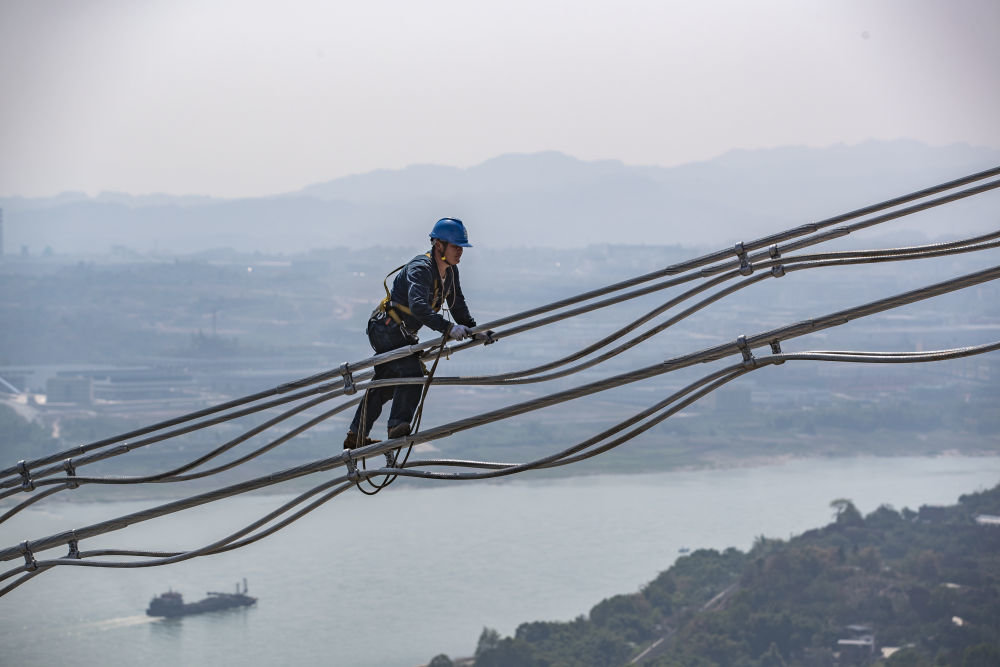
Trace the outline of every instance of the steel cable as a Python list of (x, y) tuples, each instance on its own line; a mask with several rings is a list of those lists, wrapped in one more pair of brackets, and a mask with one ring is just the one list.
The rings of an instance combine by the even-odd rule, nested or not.
[[(694, 295), (737, 276), (739, 272), (731, 271), (706, 282), (665, 303), (595, 343), (574, 354), (534, 368), (511, 372), (492, 377), (468, 378), (453, 383), (483, 384), (493, 381), (505, 384), (518, 384), (526, 382), (538, 382), (565, 376), (593, 366), (617, 355), (657, 334), (705, 306), (751, 283), (746, 283), (719, 293), (714, 298), (701, 302), (699, 307), (690, 309), (627, 343), (591, 361), (562, 372), (519, 381), (516, 378), (561, 365), (587, 355)], [(860, 263), (934, 257), (997, 247), (998, 243), (980, 243), (1000, 236), (1000, 231), (972, 238), (939, 244), (900, 248), (838, 252), (786, 257), (750, 265), (752, 271), (756, 266), (764, 267), (781, 265), (785, 271)], [(131, 479), (136, 483), (160, 481), (203, 463), (271, 426), (320, 402), (342, 395), (343, 391), (338, 390), (304, 405), (294, 408), (180, 468), (157, 475)], [(220, 417), (204, 423), (128, 445), (106, 453), (75, 461), (77, 467), (184, 433), (218, 423), (224, 418)], [(258, 408), (265, 409), (316, 393), (319, 388)], [(231, 464), (193, 476), (175, 477), (177, 481), (197, 478), (235, 467)], [(807, 260), (822, 260), (826, 258), (843, 258), (838, 261), (818, 262), (801, 268), (795, 264)], [(35, 478), (62, 471), (58, 466), (49, 469), (35, 472)], [(256, 454), (238, 459), (243, 462), (271, 449), (272, 445), (261, 448)], [(20, 482), (16, 478), (4, 482), (2, 486), (12, 487)], [(2, 498), (21, 491), (17, 489), (0, 494)], [(242, 411), (240, 416), (258, 411), (256, 408)], [(385, 386), (385, 382), (368, 386)], [(129, 483), (124, 481), (108, 483)]]
[[(963, 240), (915, 247), (839, 252), (786, 257), (759, 263), (763, 267), (781, 265), (785, 271), (858, 263), (866, 263), (939, 256), (995, 247), (996, 243), (978, 243), (983, 240), (997, 238), (1000, 231)], [(345, 408), (357, 403), (357, 399), (328, 412), (247, 455), (227, 464), (191, 475), (179, 475), (178, 473), (196, 466), (290, 416), (337, 395), (314, 399), (256, 427), (185, 466), (157, 475), (141, 477), (96, 478), (88, 477), (75, 478), (77, 483), (125, 484), (134, 483), (184, 481), (201, 478), (230, 469), (270, 450)], [(449, 378), (441, 384), (519, 384), (549, 380), (575, 373), (607, 360), (648, 339), (711, 303), (774, 274), (758, 274), (758, 276), (720, 291), (654, 328), (618, 347), (592, 360), (561, 372), (527, 379), (514, 379), (531, 371), (520, 371), (490, 378)], [(599, 342), (615, 339), (645, 321), (705, 289), (738, 276), (740, 272), (729, 272), (706, 282), (669, 301)], [(38, 499), (33, 498), (0, 517), (0, 523)], [(34, 481), (36, 485), (64, 483), (61, 479)], [(535, 368), (553, 367), (559, 361)], [(822, 260), (798, 265), (804, 260)], [(386, 380), (385, 385), (397, 384), (392, 380)], [(396, 467), (395, 458), (389, 467)], [(830, 257), (841, 258), (834, 260), (824, 260)], [(441, 347), (435, 362), (440, 358)], [(69, 487), (64, 484), (60, 489)]]
[[(376, 355), (365, 360), (344, 365), (343, 370), (332, 370), (283, 384), (265, 391), (200, 410), (123, 434), (77, 447), (27, 462), (28, 466), (33, 469), (106, 446), (250, 403), (337, 377), (346, 370), (355, 371), (416, 352), (424, 352), (437, 343), (430, 342), (411, 346), (404, 351)], [(739, 245), (748, 253), (773, 244), (813, 233), (841, 222), (881, 211), (985, 179), (1000, 175), (1000, 166), (973, 174), (816, 222), (807, 224)], [(499, 319), (481, 326), (477, 330), (489, 329), (595, 298), (662, 277), (680, 273), (731, 258), (733, 250), (723, 250), (608, 286)], [(787, 247), (787, 251), (845, 235), (851, 232), (1000, 187), (1000, 180), (985, 184), (869, 220), (814, 239), (806, 239)], [(15, 475), (18, 471), (16, 466), (0, 470), (0, 477)], [(733, 262), (729, 262), (715, 270), (724, 271)], [(465, 349), (473, 344), (453, 347), (454, 351)], [(763, 254), (749, 255), (750, 259), (763, 258)]]
[[(502, 469), (476, 473), (434, 473), (429, 471), (400, 469), (372, 471), (368, 475), (392, 474), (437, 479), (483, 479), (534, 469), (575, 463), (612, 449), (646, 431), (714, 390), (745, 373), (770, 365), (799, 360), (875, 363), (906, 363), (940, 361), (1000, 350), (1000, 340), (990, 344), (930, 352), (849, 352), (811, 352), (779, 354), (745, 360), (743, 364), (729, 367), (708, 375), (657, 404), (591, 439), (556, 454), (525, 464), (503, 465)], [(0, 597), (48, 568), (62, 565), (113, 568), (131, 568), (163, 565), (241, 547), (265, 537), (295, 521), (346, 490), (350, 485), (342, 478), (328, 481), (309, 490), (258, 520), (223, 538), (201, 548), (183, 552), (156, 552), (133, 550), (104, 549), (79, 553), (77, 557), (34, 561), (30, 571), (17, 581), (0, 591)], [(585, 448), (651, 415), (679, 398), (683, 399), (633, 430), (599, 447), (579, 454)], [(259, 533), (239, 539), (264, 526), (312, 496), (333, 486), (337, 487), (319, 499)], [(106, 555), (148, 557), (143, 561), (88, 561), (87, 558)], [(24, 571), (30, 566), (26, 565), (0, 574), (1, 581)], [(434, 464), (426, 461), (412, 463), (411, 467)], [(503, 464), (483, 463), (482, 466), (495, 467)]]
[[(83, 539), (185, 509), (286, 481), (308, 474), (338, 467), (356, 458), (381, 454), (403, 445), (424, 442), (460, 432), (481, 424), (508, 418), (615, 387), (620, 386), (696, 364), (715, 360), (778, 340), (785, 340), (843, 324), (849, 321), (981, 283), (1000, 278), (1000, 266), (998, 266), (813, 319), (743, 338), (742, 343), (728, 343), (665, 361), (657, 365), (614, 376), (569, 390), (560, 392), (440, 426), (406, 438), (391, 440), (344, 452), (337, 456), (294, 467), (262, 478), (255, 479), (76, 530), (33, 541), (26, 546), (34, 553), (79, 539)], [(10, 560), (21, 555), (21, 548), (0, 549), (0, 560)]]
[[(56, 565), (99, 567), (149, 567), (239, 548), (274, 533), (352, 486), (376, 476), (439, 479), (481, 479), (576, 463), (622, 445), (727, 383), (748, 372), (787, 361), (870, 363), (920, 363), (956, 358), (1000, 350), (1000, 342), (931, 352), (816, 351), (753, 357), (752, 349), (805, 335), (885, 311), (1000, 278), (999, 265), (820, 317), (780, 327), (642, 368), (452, 422), (407, 436), (368, 446), (82, 528), (0, 550), (0, 561), (25, 557), (26, 564), (0, 575), (0, 581), (25, 572), (21, 578), (1, 590), (0, 596)], [(715, 302), (764, 279), (806, 269), (939, 257), (1000, 247), (1000, 231), (956, 241), (909, 247), (782, 256), (785, 252), (840, 237), (884, 222), (1000, 187), (998, 180), (834, 229), (819, 231), (834, 224), (898, 206), (1000, 173), (998, 168), (738, 246), (736, 252), (716, 253), (480, 326), (483, 330), (563, 308), (666, 276), (720, 262), (692, 274), (523, 324), (497, 336), (508, 336), (700, 278), (706, 280), (579, 352), (532, 369), (476, 378), (433, 378), (440, 384), (514, 384), (540, 382), (565, 376), (606, 361)], [(89, 483), (118, 484), (191, 480), (229, 470), (259, 456), (359, 401), (355, 398), (326, 411), (234, 461), (200, 472), (185, 474), (285, 420), (354, 389), (352, 372), (406, 354), (421, 353), (439, 344), (438, 359), (445, 350), (444, 340), (411, 346), (293, 382), (67, 451), (82, 456), (72, 464), (79, 466), (318, 394), (325, 394), (283, 412), (192, 461), (162, 473), (140, 477), (78, 477), (67, 461), (68, 477), (40, 480), (63, 470), (58, 467), (37, 470), (64, 457), (61, 452), (0, 472), (0, 487), (51, 485), (0, 517), (0, 523), (23, 508), (63, 489)], [(744, 362), (710, 373), (654, 405), (568, 449), (525, 463), (443, 460), (408, 461), (409, 451), (414, 445), (698, 364), (717, 360), (742, 353)], [(77, 541), (233, 496), (346, 465), (347, 475), (325, 482), (233, 534), (200, 548), (180, 553), (107, 549), (75, 553)], [(649, 330), (584, 363), (545, 376), (537, 373), (569, 364), (603, 348), (689, 298), (741, 276), (745, 278), (711, 294)], [(360, 471), (352, 465), (358, 459), (395, 452), (387, 468)], [(72, 545), (70, 557), (36, 562), (33, 554), (65, 544)], [(267, 525), (309, 498), (333, 487), (337, 487), (285, 519)], [(407, 383), (397, 379), (363, 382), (356, 389)], [(122, 441), (188, 423), (182, 427), (132, 443)], [(439, 473), (426, 468), (465, 467), (477, 472)], [(143, 561), (109, 561), (87, 560), (107, 556), (140, 557)], [(303, 391), (297, 390), (339, 376), (343, 379)], [(750, 254), (771, 240), (776, 241), (769, 251)], [(779, 248), (776, 242), (811, 235)], [(447, 349), (447, 353), (473, 347), (472, 343)], [(397, 452), (406, 445), (407, 455), (400, 464)], [(756, 269), (769, 267), (772, 272), (752, 275)], [(281, 398), (251, 405), (279, 394), (290, 394)], [(12, 488), (0, 498), (23, 491)]]
[[(860, 262), (867, 263), (920, 257), (938, 256), (988, 247), (995, 247), (996, 243), (971, 245), (984, 238), (996, 238), (1000, 233), (993, 233), (967, 240), (909, 248), (816, 254), (803, 257), (792, 256), (760, 263), (764, 265), (776, 265), (780, 262), (790, 263), (785, 270), (790, 271), (827, 266), (836, 266)], [(493, 378), (441, 378), (441, 384), (520, 384), (528, 382), (537, 382), (564, 376), (591, 367), (616, 355), (644, 341), (700, 309), (736, 291), (767, 277), (772, 274), (758, 274), (758, 276), (729, 287), (704, 300), (654, 328), (595, 359), (562, 372), (540, 377), (524, 379), (510, 379), (504, 376), (497, 376)], [(253, 458), (287, 440), (347, 406), (339, 406), (252, 453), (226, 465), (193, 475), (171, 477), (153, 476), (142, 478), (74, 478), (77, 482), (113, 484), (137, 483), (151, 481), (185, 481), (202, 477), (231, 468)], [(797, 261), (806, 258), (820, 258), (829, 256), (845, 258), (797, 265)], [(34, 502), (38, 498), (32, 498), (0, 518), (0, 522)], [(703, 289), (698, 287), (671, 301), (666, 305), (672, 305)], [(724, 281), (737, 274), (731, 272), (712, 280), (710, 284)], [(37, 481), (36, 484), (62, 484), (66, 478), (44, 481)], [(397, 380), (388, 380), (373, 384), (398, 384)], [(314, 404), (331, 397), (323, 397), (310, 402)], [(241, 436), (231, 443), (246, 439)], [(297, 408), (289, 413), (297, 412), (305, 408)], [(290, 413), (271, 421), (279, 421)], [(220, 450), (229, 448), (225, 444)], [(59, 488), (70, 488), (65, 484)]]

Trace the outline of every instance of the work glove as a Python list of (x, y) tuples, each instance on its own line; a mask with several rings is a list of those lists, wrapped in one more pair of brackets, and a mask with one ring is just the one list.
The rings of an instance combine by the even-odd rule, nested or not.
[(448, 337), (455, 340), (464, 340), (469, 334), (468, 327), (458, 324), (454, 324), (448, 331)]
[(478, 332), (474, 334), (475, 340), (482, 341), (484, 345), (489, 345), (498, 341), (494, 337), (496, 333), (492, 330), (488, 330), (484, 332)]

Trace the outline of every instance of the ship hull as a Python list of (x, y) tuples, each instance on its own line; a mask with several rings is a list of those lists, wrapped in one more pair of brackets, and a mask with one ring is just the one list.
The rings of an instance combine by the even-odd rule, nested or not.
[(178, 617), (209, 612), (232, 608), (250, 606), (256, 603), (256, 598), (243, 594), (217, 594), (197, 602), (191, 603), (184, 603), (179, 600), (179, 596), (164, 600), (164, 596), (154, 598), (146, 611), (147, 615), (155, 617)]

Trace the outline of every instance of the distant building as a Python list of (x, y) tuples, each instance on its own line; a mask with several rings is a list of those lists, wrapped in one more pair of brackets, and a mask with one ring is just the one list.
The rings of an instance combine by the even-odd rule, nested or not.
[(92, 381), (94, 397), (104, 401), (160, 401), (174, 399), (189, 399), (198, 393), (193, 378), (189, 373), (167, 368), (146, 368), (142, 369), (110, 369), (86, 371)]
[(74, 375), (68, 376), (59, 375), (46, 380), (46, 404), (57, 403), (89, 404), (93, 403), (93, 383), (89, 377)]
[(849, 637), (838, 639), (837, 644), (841, 664), (867, 664), (874, 653), (876, 645), (873, 627), (864, 623), (845, 626)]

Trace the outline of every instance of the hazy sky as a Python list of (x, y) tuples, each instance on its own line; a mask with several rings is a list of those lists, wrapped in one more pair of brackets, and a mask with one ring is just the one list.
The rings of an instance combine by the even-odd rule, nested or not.
[(936, 145), (960, 142), (1000, 148), (1000, 3), (996, 0), (721, 0), (717, 1), (471, 0), (262, 1), (258, 0), (0, 0), (0, 195), (46, 195), (68, 190), (248, 196), (278, 193), (352, 173), (424, 163), (469, 166), (503, 153), (558, 150), (583, 159), (617, 158), (629, 164), (673, 165), (712, 157), (730, 149), (794, 145), (816, 146), (905, 137)]

